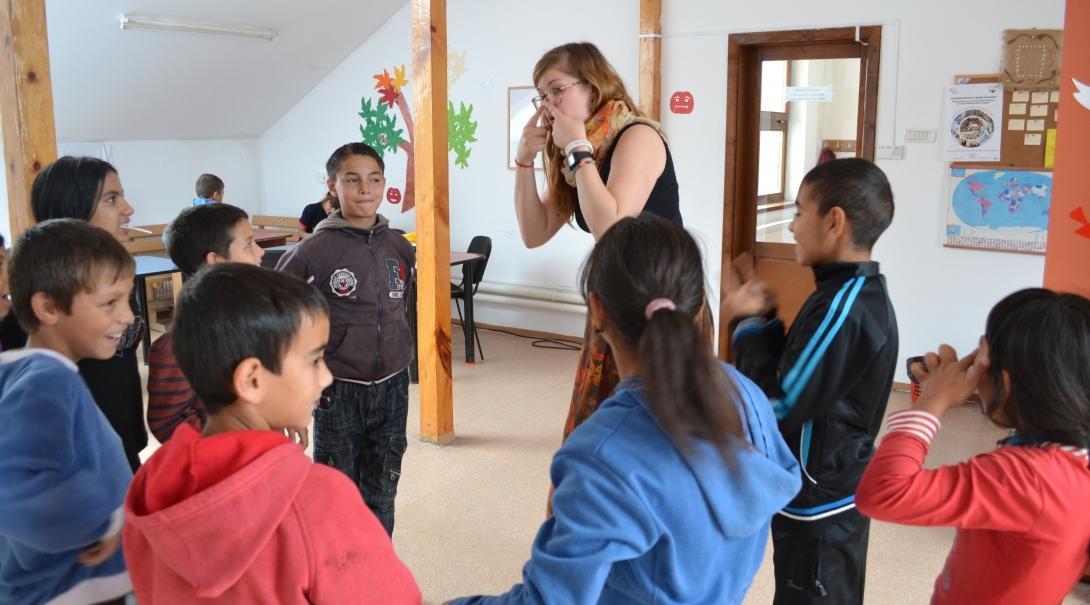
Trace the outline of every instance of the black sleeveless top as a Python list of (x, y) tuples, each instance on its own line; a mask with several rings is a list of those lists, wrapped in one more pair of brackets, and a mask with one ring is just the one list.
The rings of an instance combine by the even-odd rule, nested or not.
[[(664, 168), (648, 197), (643, 212), (652, 212), (683, 227), (683, 222), (679, 206), (678, 184), (669, 148), (663, 141), (666, 148), (666, 160)], [(640, 123), (633, 123), (623, 128), (617, 136), (613, 144), (598, 167), (603, 183), (607, 183), (611, 167), (612, 156), (621, 137), (630, 128)], [(589, 233), (589, 228), (582, 213), (580, 205), (576, 203), (574, 213), (576, 222), (581, 229)]]

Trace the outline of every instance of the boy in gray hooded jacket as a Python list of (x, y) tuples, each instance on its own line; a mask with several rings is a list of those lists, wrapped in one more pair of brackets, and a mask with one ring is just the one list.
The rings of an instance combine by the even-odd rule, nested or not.
[(338, 197), (340, 208), (318, 224), (313, 235), (282, 257), (276, 269), (295, 275), (318, 288), (329, 302), (331, 329), (325, 360), (335, 380), (323, 393), (320, 407), (315, 411), (314, 460), (341, 470), (355, 482), (367, 504), (391, 536), (394, 524), (394, 502), (403, 454), (407, 446), (408, 373), (413, 347), (405, 310), (405, 295), (415, 263), (415, 250), (409, 242), (388, 228), (388, 220), (376, 212), (385, 192), (384, 163), (380, 154), (364, 143), (349, 143), (335, 150), (326, 164), (329, 191)]

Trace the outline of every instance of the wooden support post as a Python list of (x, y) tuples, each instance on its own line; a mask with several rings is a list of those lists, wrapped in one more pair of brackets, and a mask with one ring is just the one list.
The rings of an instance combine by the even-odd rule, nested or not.
[(30, 205), (30, 188), (38, 171), (57, 157), (46, 25), (45, 0), (0, 0), (0, 37), (3, 41), (4, 55), (0, 65), (0, 116), (2, 124), (8, 207), (12, 240), (34, 223)]
[(661, 16), (662, 0), (640, 0), (640, 14), (639, 99), (640, 111), (650, 118), (658, 122), (661, 118)]
[(416, 219), (417, 225), (419, 391), (420, 395), (420, 439), (443, 445), (454, 440), (451, 359), (450, 275), (447, 84), (446, 0), (412, 0), (411, 16), (412, 28)]

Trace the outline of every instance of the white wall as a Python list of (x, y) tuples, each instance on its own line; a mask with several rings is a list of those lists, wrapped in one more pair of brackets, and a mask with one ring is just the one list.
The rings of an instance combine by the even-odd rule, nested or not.
[[(884, 25), (878, 115), (878, 144), (900, 144), (905, 127), (940, 128), (942, 87), (956, 73), (987, 73), (999, 70), (1002, 29), (1018, 27), (1062, 27), (1063, 0), (1045, 0), (1028, 14), (1016, 0), (997, 0), (974, 15), (974, 35), (966, 37), (957, 20), (945, 19), (950, 2), (923, 0), (910, 4), (839, 0), (816, 3), (807, 0), (745, 5), (706, 0), (664, 4), (662, 99), (679, 89), (693, 92), (696, 110), (687, 115), (664, 114), (663, 125), (670, 138), (680, 184), (685, 222), (705, 246), (712, 295), (718, 294), (724, 179), (727, 35), (734, 32), (876, 24)], [(531, 67), (544, 50), (567, 41), (589, 39), (601, 47), (632, 90), (636, 90), (638, 67), (638, 3), (633, 0), (589, 2), (562, 1), (543, 11), (537, 4), (454, 0), (448, 9), (450, 52), (466, 52), (467, 73), (449, 89), (451, 99), (473, 104), (478, 130), (468, 169), (450, 167), (452, 247), (464, 247), (475, 233), (491, 235), (495, 248), (485, 281), (570, 290), (591, 241), (586, 235), (567, 228), (541, 249), (525, 250), (518, 235), (511, 200), (514, 174), (506, 169), (506, 86), (530, 84)], [(974, 345), (988, 308), (1013, 289), (1040, 284), (1043, 257), (943, 248), (940, 239), (946, 183), (937, 144), (909, 146), (904, 161), (878, 161), (892, 181), (898, 207), (894, 223), (874, 252), (888, 278), (900, 322), (902, 357), (923, 351), (945, 340), (963, 349)], [(357, 110), (361, 95), (374, 97), (372, 73), (410, 62), (409, 8), (403, 8), (260, 139), (263, 212), (292, 215), (322, 194), (321, 174), (324, 161), (337, 145), (359, 139)], [(517, 308), (499, 309), (482, 304), (479, 320), (579, 334), (582, 318)], [(404, 189), (404, 155), (388, 157), (388, 185)], [(413, 216), (387, 204), (382, 210), (398, 226), (412, 228)]]
[(260, 207), (260, 167), (257, 139), (224, 139), (220, 140), (160, 140), (114, 141), (103, 143), (108, 149), (108, 159), (117, 168), (127, 199), (134, 208), (133, 225), (169, 223), (195, 196), (194, 186), (198, 176), (206, 172), (215, 174), (225, 181), (225, 201), (243, 208), (252, 214)]
[[(102, 156), (97, 152), (105, 147), (105, 157), (117, 168), (127, 199), (135, 208), (132, 225), (169, 223), (195, 197), (194, 187), (197, 177), (204, 172), (217, 173), (225, 182), (225, 201), (242, 207), (253, 215), (260, 205), (260, 169), (257, 139), (224, 139), (220, 140), (165, 140), (115, 141), (90, 143), (66, 142), (58, 145), (61, 154)], [(0, 219), (0, 233), (4, 236), (7, 246), (11, 247), (6, 181), (6, 171), (0, 171), (0, 199), (3, 203)]]

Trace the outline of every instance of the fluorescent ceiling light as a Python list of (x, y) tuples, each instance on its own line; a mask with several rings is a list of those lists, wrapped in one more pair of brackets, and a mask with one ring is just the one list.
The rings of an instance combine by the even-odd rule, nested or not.
[(135, 15), (121, 15), (120, 20), (120, 26), (122, 30), (141, 30), (181, 32), (258, 39), (270, 41), (277, 37), (277, 32), (271, 29), (259, 27), (221, 24), (206, 22), (186, 20), (169, 17), (159, 17)]

